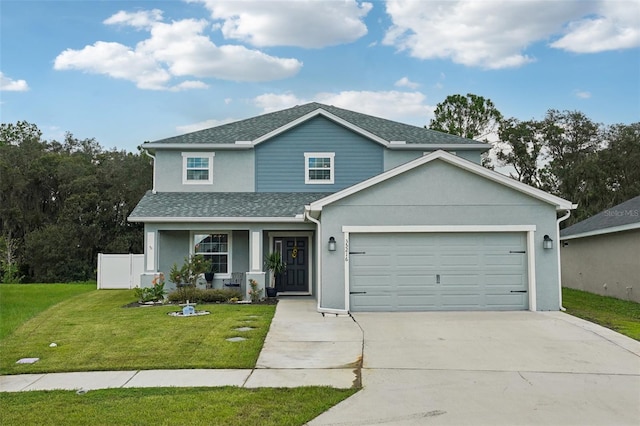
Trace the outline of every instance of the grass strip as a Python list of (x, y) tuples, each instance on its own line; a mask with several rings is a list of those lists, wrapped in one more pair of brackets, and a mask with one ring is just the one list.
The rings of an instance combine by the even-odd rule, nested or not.
[[(180, 309), (176, 306), (133, 308), (122, 308), (135, 299), (132, 290), (100, 290), (86, 293), (58, 303), (22, 324), (9, 336), (0, 342), (0, 374), (13, 374), (82, 371), (196, 368), (254, 368), (275, 311), (274, 305), (234, 305), (230, 304), (198, 305), (197, 310), (209, 310), (211, 315), (188, 317), (173, 317), (166, 314)], [(16, 360), (27, 357), (41, 358), (38, 362), (31, 364), (16, 364)], [(228, 337), (244, 336), (247, 340), (239, 342), (227, 342)], [(242, 327), (252, 327), (250, 331), (236, 331)], [(56, 343), (58, 347), (50, 348), (50, 343)]]
[(265, 426), (302, 425), (309, 421), (339, 402), (354, 394), (357, 390), (322, 387), (244, 389), (233, 387), (218, 388), (155, 388), (133, 389), (110, 389), (90, 391), (81, 396), (72, 391), (38, 391), (14, 393), (0, 393), (0, 424), (5, 425), (150, 425), (257, 425)]
[(568, 288), (562, 288), (563, 300), (563, 305), (567, 310), (566, 312), (577, 317), (590, 321), (605, 327), (609, 328), (636, 340), (640, 340), (640, 304), (632, 301), (628, 301)]

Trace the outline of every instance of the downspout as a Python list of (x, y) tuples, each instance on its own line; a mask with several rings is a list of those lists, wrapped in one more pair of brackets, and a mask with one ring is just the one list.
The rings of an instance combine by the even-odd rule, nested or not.
[(559, 300), (560, 310), (564, 312), (566, 309), (563, 305), (562, 293), (561, 262), (561, 257), (560, 253), (561, 249), (560, 232), (560, 223), (569, 218), (572, 210), (566, 210), (566, 214), (563, 216), (557, 219), (556, 234), (556, 241), (558, 242), (557, 255), (558, 274), (559, 294)]
[(143, 148), (142, 151), (149, 157), (153, 160), (153, 174), (152, 189), (152, 193), (155, 194), (157, 193), (156, 188), (156, 160), (155, 156), (151, 155), (147, 150)]
[(320, 221), (311, 217), (309, 211), (305, 206), (305, 218), (312, 222), (316, 224), (316, 251), (317, 255), (316, 274), (317, 301), (317, 311), (322, 312), (321, 304), (322, 294), (322, 287), (321, 283), (322, 275), (321, 268), (322, 270), (322, 255), (321, 232), (321, 225)]

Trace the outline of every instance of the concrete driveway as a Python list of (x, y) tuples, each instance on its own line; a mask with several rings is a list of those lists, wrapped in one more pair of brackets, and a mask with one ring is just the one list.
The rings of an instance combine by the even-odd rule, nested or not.
[(364, 346), (362, 378), (363, 390), (312, 421), (310, 425), (574, 425), (640, 425), (640, 343), (614, 332), (560, 312), (543, 313), (523, 312), (429, 313), (358, 313), (353, 316), (364, 332)]

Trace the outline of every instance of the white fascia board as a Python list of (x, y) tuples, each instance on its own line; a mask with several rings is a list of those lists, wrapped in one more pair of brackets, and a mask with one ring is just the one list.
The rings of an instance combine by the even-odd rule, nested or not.
[(562, 241), (593, 236), (610, 234), (613, 233), (620, 232), (637, 229), (640, 229), (640, 223), (633, 223), (629, 224), (612, 227), (595, 230), (566, 236), (561, 236), (560, 239)]
[(310, 204), (310, 210), (315, 211), (320, 211), (325, 206), (410, 170), (432, 161), (439, 159), (486, 178), (495, 182), (506, 186), (548, 203), (556, 206), (556, 210), (572, 210), (578, 206), (568, 201), (518, 181), (465, 159), (442, 150), (439, 150), (423, 156), (382, 173), (369, 179), (359, 183)]
[(430, 152), (440, 150), (444, 150), (448, 151), (453, 150), (480, 150), (485, 151), (491, 149), (491, 145), (482, 143), (470, 144), (434, 144), (422, 143), (400, 144), (392, 144), (388, 148), (394, 150), (422, 150)]
[(338, 123), (343, 126), (351, 130), (385, 146), (389, 146), (389, 142), (382, 138), (363, 129), (328, 112), (321, 108), (317, 109), (270, 132), (254, 140), (252, 145), (256, 145), (280, 134), (308, 120), (320, 115)]
[(342, 226), (342, 232), (355, 233), (456, 233), (479, 232), (531, 232), (536, 230), (536, 225), (434, 225), (409, 225), (405, 226), (402, 225), (398, 226)]
[(249, 144), (235, 144), (207, 143), (195, 144), (173, 143), (155, 143), (151, 142), (142, 145), (141, 147), (145, 149), (169, 149), (192, 150), (218, 150), (225, 149), (236, 150), (253, 148), (253, 145)]
[(162, 223), (197, 223), (204, 222), (208, 223), (229, 222), (249, 223), (256, 222), (281, 223), (299, 223), (304, 222), (304, 218), (299, 215), (289, 218), (287, 217), (140, 217), (128, 218), (129, 222)]

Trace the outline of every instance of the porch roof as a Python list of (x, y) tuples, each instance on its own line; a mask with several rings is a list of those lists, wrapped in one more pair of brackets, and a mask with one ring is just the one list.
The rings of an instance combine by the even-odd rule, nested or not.
[(287, 193), (219, 192), (163, 192), (153, 193), (148, 190), (129, 217), (129, 221), (140, 222), (184, 219), (187, 221), (201, 218), (205, 220), (216, 218), (225, 218), (231, 220), (241, 218), (287, 218), (293, 220), (296, 216), (304, 214), (305, 205), (330, 195), (330, 193), (301, 192)]

